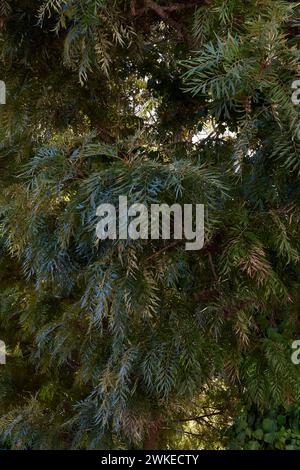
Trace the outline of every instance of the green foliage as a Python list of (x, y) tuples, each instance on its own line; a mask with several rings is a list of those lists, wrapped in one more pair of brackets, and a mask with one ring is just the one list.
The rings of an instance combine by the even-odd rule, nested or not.
[(41, 5), (39, 12), (39, 19), (42, 25), (44, 20), (54, 16), (54, 31), (58, 33), (62, 30), (68, 30), (64, 43), (64, 61), (67, 66), (73, 68), (78, 66), (80, 82), (83, 83), (87, 78), (88, 71), (91, 71), (92, 65), (97, 65), (107, 76), (111, 62), (111, 51), (116, 46), (125, 46), (125, 43), (129, 44), (134, 38), (134, 30), (121, 21), (121, 12), (118, 7), (118, 1), (96, 0), (85, 0), (79, 1), (69, 0), (48, 0)]
[[(230, 439), (220, 432), (235, 421), (230, 438), (236, 448), (290, 448), (299, 445), (296, 423), (300, 397), (299, 371), (291, 361), (291, 343), (300, 335), (299, 312), (300, 239), (299, 144), (296, 138), (300, 121), (299, 109), (291, 103), (291, 84), (299, 72), (297, 5), (291, 2), (264, 0), (252, 2), (215, 0), (198, 8), (182, 1), (141, 2), (86, 0), (0, 2), (1, 70), (8, 89), (7, 105), (0, 108), (0, 337), (8, 347), (8, 365), (0, 369), (0, 436), (5, 446), (15, 449), (111, 449), (146, 448), (151, 444), (161, 448), (224, 448)], [(204, 203), (206, 207), (205, 247), (199, 252), (187, 252), (181, 241), (98, 241), (95, 234), (97, 205), (104, 202), (117, 205), (119, 195), (127, 195), (130, 203)]]
[(282, 410), (278, 409), (267, 414), (263, 415), (258, 414), (253, 410), (247, 413), (241, 414), (235, 423), (226, 433), (227, 436), (230, 441), (228, 445), (230, 449), (261, 450), (270, 450), (274, 449), (281, 450), (299, 450), (300, 446), (299, 417), (299, 406), (292, 405), (286, 410)]

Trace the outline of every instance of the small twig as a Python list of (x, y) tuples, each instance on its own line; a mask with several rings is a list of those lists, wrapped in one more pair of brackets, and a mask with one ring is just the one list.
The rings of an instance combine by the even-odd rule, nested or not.
[(165, 11), (172, 12), (176, 12), (192, 8), (196, 7), (198, 4), (198, 6), (203, 2), (199, 2), (199, 0), (194, 1), (188, 2), (187, 2), (183, 4), (176, 4), (169, 6), (162, 7)]
[(188, 418), (177, 421), (177, 422), (181, 422), (196, 421), (203, 420), (204, 418), (208, 418), (212, 416), (216, 416), (222, 414), (222, 411), (217, 411), (219, 412), (215, 412), (199, 416), (193, 417)]
[(216, 272), (215, 267), (213, 263), (212, 256), (210, 252), (208, 252), (208, 255), (209, 261), (212, 271), (214, 277), (216, 282), (218, 281), (218, 277)]
[(146, 261), (149, 261), (155, 258), (166, 251), (182, 243), (184, 241), (182, 240), (178, 240), (168, 245), (156, 252), (152, 255), (148, 257)]
[(203, 434), (198, 434), (190, 432), (177, 429), (175, 431), (180, 433), (183, 434), (190, 435), (194, 437), (203, 438)]

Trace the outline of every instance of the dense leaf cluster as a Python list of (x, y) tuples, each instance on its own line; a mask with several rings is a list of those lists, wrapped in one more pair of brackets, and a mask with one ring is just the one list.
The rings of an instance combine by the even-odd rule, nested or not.
[[(300, 239), (299, 142), (300, 109), (293, 105), (291, 84), (299, 72), (298, 29), (298, 7), (292, 2), (277, 0), (154, 1), (56, 0), (0, 0), (1, 79), (7, 81), (7, 105), (0, 109), (0, 338), (7, 342), (8, 364), (0, 370), (0, 435), (4, 444), (16, 449), (172, 447), (220, 448), (229, 444), (245, 448), (289, 448), (300, 444), (295, 424), (290, 426), (290, 413), (296, 421), (300, 397), (299, 369), (291, 361), (291, 343), (300, 335), (299, 312)], [(127, 195), (130, 203), (202, 204), (206, 206), (205, 247), (199, 252), (187, 252), (181, 241), (102, 241), (96, 239), (96, 209), (100, 203), (117, 204), (120, 195)], [(236, 419), (229, 436), (222, 432)], [(247, 419), (248, 409), (256, 416)]]

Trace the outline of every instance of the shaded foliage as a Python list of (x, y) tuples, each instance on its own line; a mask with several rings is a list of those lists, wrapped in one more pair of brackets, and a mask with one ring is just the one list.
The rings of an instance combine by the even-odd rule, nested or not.
[[(238, 418), (230, 440), (248, 448), (299, 445), (287, 422), (266, 439), (266, 420), (276, 420), (277, 411), (288, 416), (299, 403), (300, 383), (297, 367), (291, 363), (291, 343), (299, 334), (299, 145), (297, 137), (300, 120), (299, 109), (291, 103), (291, 85), (299, 70), (297, 6), (281, 0), (188, 2), (143, 2), (86, 0), (14, 1), (0, 1), (2, 74), (8, 89), (7, 106), (1, 107), (0, 200), (0, 287), (0, 337), (8, 344), (8, 364), (0, 373), (0, 432), (3, 442), (14, 448), (51, 448), (118, 449), (154, 446), (167, 448), (188, 446), (219, 448), (229, 443), (222, 431)], [(206, 233), (203, 251), (185, 252), (184, 243), (169, 241), (96, 241), (97, 207), (102, 202), (117, 204), (119, 195), (127, 195), (131, 203), (203, 203), (206, 207)], [(255, 410), (256, 426), (241, 427), (245, 409)]]

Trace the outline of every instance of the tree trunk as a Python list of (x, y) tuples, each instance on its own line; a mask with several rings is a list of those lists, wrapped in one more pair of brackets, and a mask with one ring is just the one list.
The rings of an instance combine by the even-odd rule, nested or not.
[(158, 446), (159, 442), (159, 437), (161, 429), (161, 421), (162, 420), (158, 419), (157, 420), (151, 423), (150, 423), (148, 435), (144, 443), (144, 450), (156, 450)]

